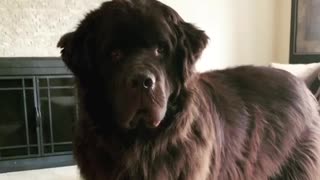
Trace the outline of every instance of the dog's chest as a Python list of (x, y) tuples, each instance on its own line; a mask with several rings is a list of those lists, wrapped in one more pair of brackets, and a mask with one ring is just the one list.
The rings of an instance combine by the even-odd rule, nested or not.
[(135, 156), (130, 155), (126, 157), (131, 157), (126, 160), (128, 163), (126, 168), (126, 178), (122, 179), (127, 179), (156, 180), (193, 180), (198, 179), (205, 180), (210, 177), (210, 169), (212, 158), (212, 147), (202, 147), (191, 145), (185, 145), (183, 146), (179, 146), (169, 147), (166, 152), (160, 154), (156, 154), (152, 151), (148, 152), (140, 152), (138, 156), (140, 158), (131, 158)]

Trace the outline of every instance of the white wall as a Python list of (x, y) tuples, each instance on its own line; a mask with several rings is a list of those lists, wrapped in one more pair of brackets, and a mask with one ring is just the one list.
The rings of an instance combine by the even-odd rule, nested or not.
[(174, 7), (186, 19), (196, 24), (207, 32), (211, 39), (210, 43), (197, 66), (198, 70), (202, 71), (210, 69), (218, 69), (238, 65), (250, 64), (261, 65), (266, 65), (272, 62), (288, 63), (289, 59), (291, 0), (211, 0), (190, 1), (184, 4), (174, 1), (167, 0), (166, 2)]
[[(280, 62), (288, 62), (289, 49), (290, 19), (291, 0), (195, 0), (191, 1), (173, 0), (160, 0), (173, 7), (185, 20), (193, 23), (206, 31), (210, 38), (210, 42), (201, 59), (197, 66), (198, 70), (203, 71), (209, 69), (218, 69), (236, 65), (247, 64), (265, 65), (273, 61)], [(104, 0), (0, 0), (0, 56), (59, 56), (59, 49), (55, 48), (56, 43), (61, 35), (75, 28), (79, 20), (83, 17), (85, 13), (99, 5)]]

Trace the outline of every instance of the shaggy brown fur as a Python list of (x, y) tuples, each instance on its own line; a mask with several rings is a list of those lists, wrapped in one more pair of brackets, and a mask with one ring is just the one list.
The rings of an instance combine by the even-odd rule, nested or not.
[(74, 154), (82, 175), (87, 180), (266, 180), (318, 180), (320, 168), (319, 117), (316, 103), (304, 83), (284, 71), (261, 67), (246, 66), (204, 73), (195, 73), (193, 67), (207, 43), (208, 39), (204, 32), (186, 22), (171, 8), (155, 0), (116, 0), (103, 3), (100, 8), (88, 14), (76, 30), (63, 36), (58, 44), (62, 49), (62, 58), (78, 80), (81, 114), (77, 127), (74, 145)]

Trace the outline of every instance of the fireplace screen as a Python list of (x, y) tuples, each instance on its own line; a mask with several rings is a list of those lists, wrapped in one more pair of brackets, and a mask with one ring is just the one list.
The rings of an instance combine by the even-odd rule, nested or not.
[(0, 161), (20, 158), (41, 157), (54, 155), (71, 154), (71, 146), (73, 123), (77, 118), (77, 107), (75, 101), (75, 96), (74, 84), (72, 76), (27, 76), (23, 77), (10, 76), (10, 77), (0, 77)]

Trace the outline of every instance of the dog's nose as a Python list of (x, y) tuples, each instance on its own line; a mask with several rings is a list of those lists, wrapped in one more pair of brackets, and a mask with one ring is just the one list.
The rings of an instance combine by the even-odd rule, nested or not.
[(129, 82), (132, 89), (133, 88), (140, 88), (149, 89), (153, 89), (155, 85), (155, 77), (152, 73), (146, 72), (142, 73), (138, 73), (134, 75), (133, 76)]
[(154, 79), (150, 77), (146, 77), (143, 82), (143, 86), (145, 89), (149, 89), (153, 87), (154, 85)]

